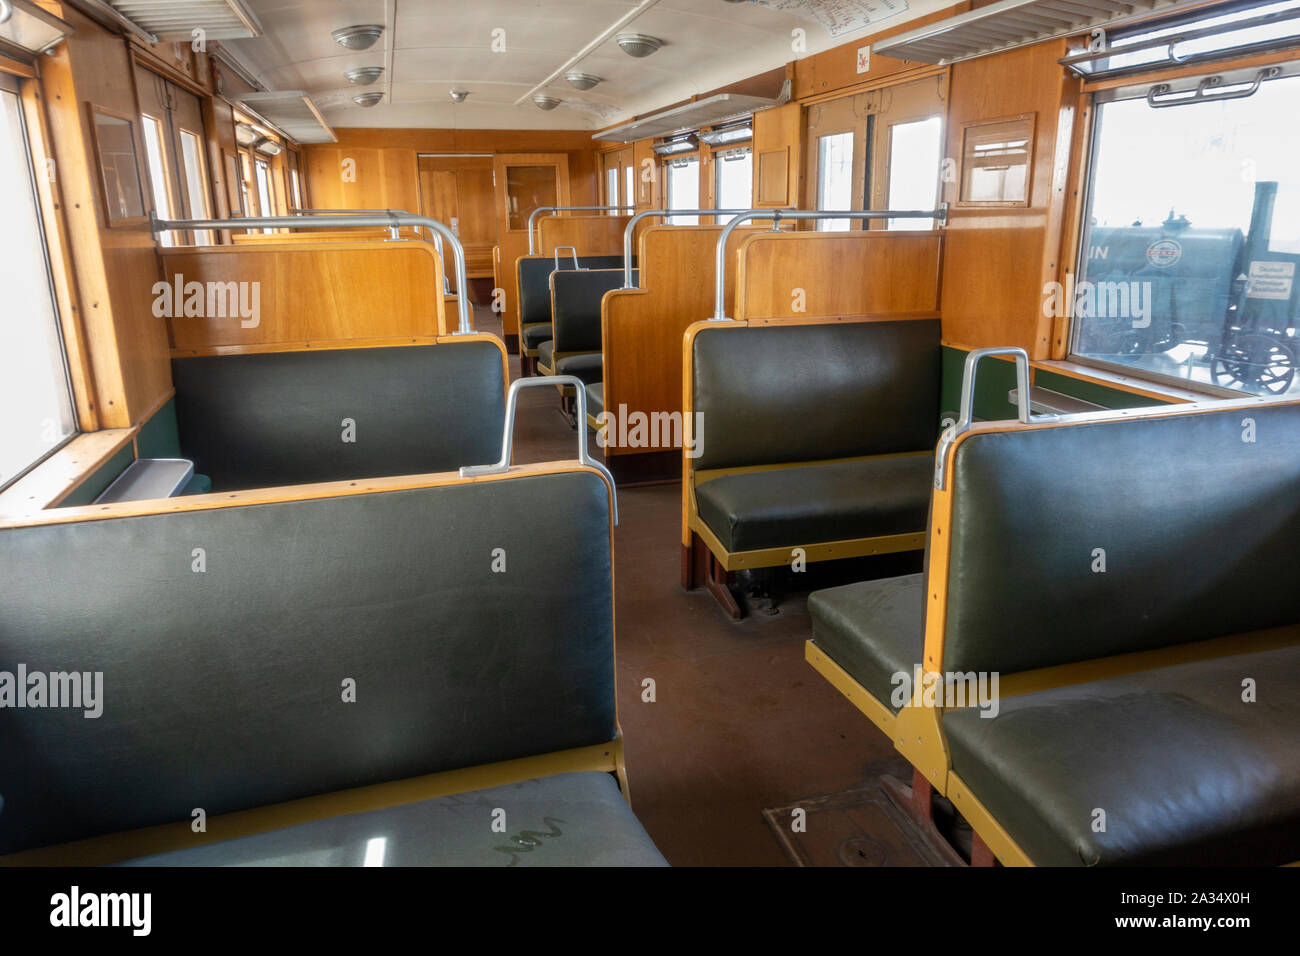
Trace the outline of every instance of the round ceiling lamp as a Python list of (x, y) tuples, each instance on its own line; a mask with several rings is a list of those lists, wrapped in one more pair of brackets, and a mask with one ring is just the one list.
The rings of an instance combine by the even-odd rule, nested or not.
[(384, 26), (379, 24), (366, 24), (341, 28), (332, 32), (333, 39), (348, 50), (366, 50), (375, 44), (384, 31)]
[(601, 77), (591, 74), (575, 71), (566, 74), (566, 80), (574, 87), (579, 90), (590, 90), (602, 81)]
[(353, 101), (362, 107), (366, 108), (373, 107), (383, 99), (384, 93), (377, 91), (363, 93), (357, 94), (352, 97)]
[(453, 89), (448, 92), (454, 102), (459, 103), (464, 102), (469, 94), (469, 90)]
[(548, 111), (554, 109), (562, 102), (557, 98), (541, 93), (533, 94), (532, 100), (540, 109)]
[(344, 75), (349, 82), (355, 85), (368, 85), (373, 83), (379, 79), (384, 73), (384, 67), (362, 67), (346, 71)]
[(660, 49), (664, 42), (660, 39), (649, 35), (637, 33), (624, 33), (616, 35), (616, 42), (624, 52), (631, 56), (639, 58), (647, 57)]

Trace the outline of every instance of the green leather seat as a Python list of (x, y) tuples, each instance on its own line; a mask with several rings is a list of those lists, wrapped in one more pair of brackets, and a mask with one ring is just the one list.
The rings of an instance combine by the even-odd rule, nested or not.
[(922, 662), (924, 638), (924, 574), (916, 574), (868, 581), (818, 591), (809, 595), (808, 606), (812, 621), (814, 642), (883, 705), (896, 713), (899, 709), (890, 702), (896, 685), (893, 676), (901, 672), (912, 678), (914, 666)]
[(587, 384), (599, 382), (603, 379), (603, 353), (595, 352), (567, 356), (558, 360), (558, 366), (554, 361), (554, 341), (546, 341), (539, 346), (538, 365), (557, 375), (574, 375)]
[[(722, 476), (699, 484), (696, 489), (698, 513), (729, 553), (924, 531), (933, 481), (933, 455), (919, 454), (794, 467)], [(705, 446), (709, 435), (706, 419)]]
[[(264, 833), (127, 861), (127, 866), (363, 866), (369, 857), (371, 866), (664, 866), (668, 865), (630, 809), (612, 776), (598, 771), (563, 774), (384, 809), (313, 821)], [(507, 833), (492, 832), (492, 814), (497, 807), (505, 811)]]
[[(1300, 860), (1300, 645), (1171, 667), (1003, 699), (997, 717), (981, 717), (978, 708), (949, 711), (941, 718), (951, 753), (952, 769), (1037, 865), (1276, 865)], [(1243, 702), (1243, 680), (1256, 681), (1255, 702)], [(1039, 633), (1025, 639), (1050, 642), (1052, 635)], [(1098, 811), (1104, 811), (1104, 830), (1097, 830)]]
[(544, 342), (552, 339), (553, 335), (551, 322), (543, 322), (522, 326), (522, 340), (526, 349), (536, 349)]
[(586, 389), (588, 414), (592, 416), (598, 416), (604, 409), (603, 382), (595, 382), (587, 384)]

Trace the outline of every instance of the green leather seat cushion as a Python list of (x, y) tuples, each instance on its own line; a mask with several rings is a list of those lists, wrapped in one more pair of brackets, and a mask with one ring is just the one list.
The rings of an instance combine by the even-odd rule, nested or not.
[(883, 705), (896, 713), (898, 709), (890, 702), (895, 686), (894, 676), (900, 672), (912, 676), (914, 666), (922, 661), (924, 637), (924, 574), (916, 574), (873, 580), (817, 591), (809, 595), (808, 606), (812, 621), (814, 642)]
[[(395, 866), (663, 866), (668, 865), (620, 793), (613, 776), (599, 771), (561, 774), (498, 787), (377, 810), (308, 822), (264, 833), (127, 861), (126, 866), (362, 866), (370, 854), (372, 865)], [(492, 832), (493, 811), (505, 810), (506, 833)]]
[[(717, 477), (695, 487), (699, 514), (728, 552), (736, 552), (925, 531), (933, 476), (933, 455), (919, 454), (801, 466)], [(704, 438), (708, 442), (707, 419)]]
[(603, 357), (601, 352), (594, 352), (568, 356), (559, 360), (554, 370), (556, 374), (577, 376), (585, 384), (600, 383), (603, 377)]
[(548, 322), (524, 325), (522, 329), (522, 339), (526, 349), (536, 349), (544, 342), (553, 338), (552, 324)]
[(553, 360), (554, 349), (553, 344), (553, 340), (548, 339), (539, 343), (537, 360), (539, 365), (551, 369)]
[(590, 416), (598, 416), (604, 409), (603, 382), (590, 383), (586, 386), (587, 406), (587, 411)]
[[(952, 710), (942, 716), (954, 771), (1037, 865), (1276, 865), (1300, 860), (1300, 645), (1280, 649), (1173, 666), (1116, 678), (1002, 699), (997, 717), (981, 717), (978, 709)], [(1255, 702), (1244, 702), (1243, 680), (1255, 681)], [(1105, 812), (1105, 831), (1095, 830), (1099, 810)], [(1036, 634), (1025, 639), (1050, 640), (1050, 634)]]

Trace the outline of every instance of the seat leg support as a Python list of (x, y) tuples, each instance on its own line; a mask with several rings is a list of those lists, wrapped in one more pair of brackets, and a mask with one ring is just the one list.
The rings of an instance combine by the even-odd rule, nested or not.
[(740, 620), (743, 615), (740, 607), (728, 585), (731, 574), (726, 571), (707, 547), (701, 549), (707, 554), (708, 574), (706, 581), (706, 587), (731, 620)]

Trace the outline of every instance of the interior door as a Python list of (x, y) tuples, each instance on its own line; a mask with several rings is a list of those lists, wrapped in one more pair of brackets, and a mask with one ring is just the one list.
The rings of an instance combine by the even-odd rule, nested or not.
[[(421, 155), (418, 161), (420, 188), (420, 204), (423, 215), (445, 222), (457, 235), (465, 249), (468, 278), (490, 278), (493, 274), (493, 249), (497, 241), (497, 220), (494, 210), (493, 159), (492, 155)], [(454, 269), (448, 269), (447, 273), (454, 287)]]
[[(807, 107), (807, 164), (805, 208), (824, 210), (863, 208), (869, 138), (872, 125), (873, 93), (862, 93)], [(844, 231), (861, 226), (860, 222), (845, 220), (816, 220), (813, 228), (819, 231)]]
[(528, 253), (529, 217), (539, 207), (570, 205), (568, 157), (563, 153), (545, 154), (498, 154), (494, 157), (495, 203), (499, 264), (496, 280), (497, 287), (504, 290), (503, 331), (510, 345), (516, 344), (512, 336), (518, 336), (518, 304), (516, 300), (515, 260)]
[[(212, 218), (211, 173), (207, 168), (205, 127), (201, 102), (197, 96), (147, 69), (136, 66), (136, 84), (142, 115), (154, 200), (160, 216), (178, 218)], [(188, 237), (186, 241), (208, 244), (213, 241), (213, 233), (204, 231)]]
[[(948, 76), (943, 73), (879, 91), (878, 111), (874, 114), (870, 154), (869, 185), (870, 209), (909, 208), (931, 209), (938, 204), (942, 165), (943, 131)], [(872, 228), (897, 228), (928, 229), (934, 227), (930, 220), (872, 221)]]

